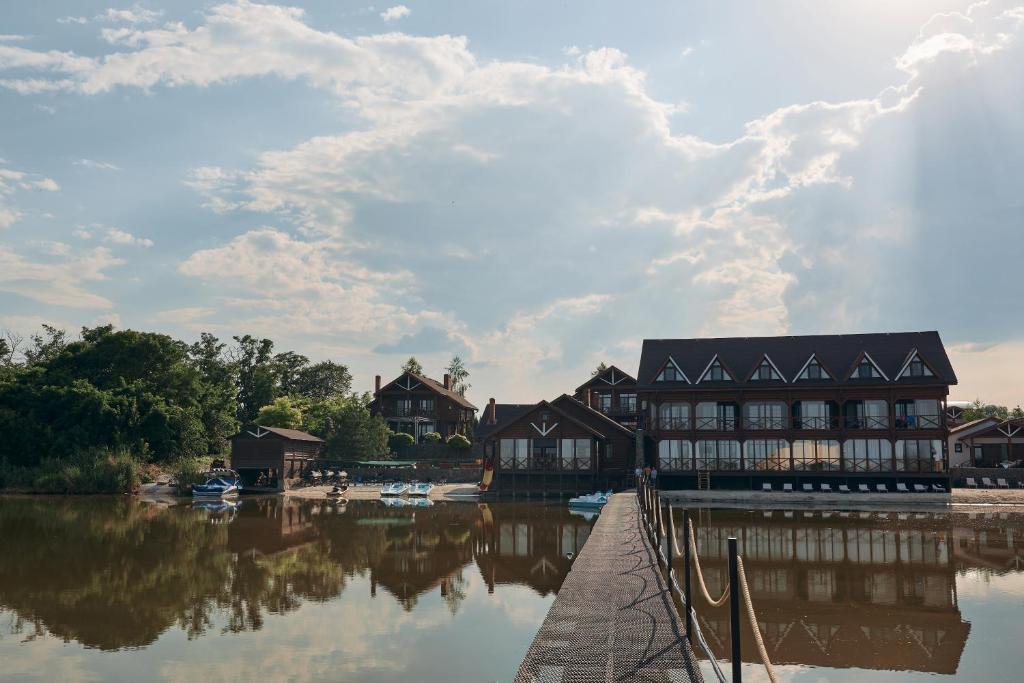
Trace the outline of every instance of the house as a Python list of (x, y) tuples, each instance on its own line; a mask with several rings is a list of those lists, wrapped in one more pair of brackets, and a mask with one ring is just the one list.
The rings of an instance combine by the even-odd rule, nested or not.
[(450, 375), (446, 374), (442, 382), (414, 373), (406, 372), (387, 384), (381, 387), (381, 376), (376, 376), (374, 398), (370, 407), (371, 411), (382, 416), (393, 431), (408, 433), (419, 442), (426, 433), (437, 432), (445, 439), (455, 434), (461, 434), (471, 438), (477, 408), (464, 397), (453, 389)]
[(324, 444), (322, 439), (299, 430), (253, 425), (228, 438), (231, 444), (231, 465), (241, 476), (244, 489), (259, 489), (283, 491), (288, 482), (300, 478), (310, 462), (318, 457)]
[(1002, 462), (1024, 461), (1024, 417), (1002, 421), (993, 417), (986, 417), (960, 425), (951, 428), (949, 437), (951, 466), (980, 467), (998, 467)]
[(504, 493), (543, 491), (571, 492), (619, 487), (624, 484), (635, 460), (634, 433), (608, 416), (573, 397), (564, 394), (553, 400), (529, 405), (506, 405), (502, 408), (492, 399), (481, 420), (483, 427), (477, 430), (483, 441), (485, 458), (494, 468), (494, 488)]
[(710, 487), (748, 489), (774, 482), (779, 489), (782, 481), (817, 484), (836, 479), (866, 484), (903, 482), (948, 483), (946, 402), (950, 388), (957, 380), (938, 332), (644, 340), (637, 381), (647, 461), (659, 469), (659, 480), (668, 488)]
[(629, 429), (634, 430), (638, 428), (641, 415), (637, 400), (636, 379), (613, 365), (603, 371), (596, 374), (575, 390), (574, 398), (610, 417)]

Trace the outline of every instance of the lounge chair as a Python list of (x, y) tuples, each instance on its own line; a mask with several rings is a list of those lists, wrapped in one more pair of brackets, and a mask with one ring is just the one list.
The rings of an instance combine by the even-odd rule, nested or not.
[(982, 485), (987, 488), (995, 488), (995, 485), (989, 477), (982, 477)]
[(813, 492), (814, 490), (813, 485), (809, 483), (804, 483), (802, 486), (804, 492)]
[(907, 484), (901, 483), (903, 482), (899, 482), (896, 484), (896, 488), (897, 492), (904, 493), (908, 493), (910, 492), (906, 485)]
[(849, 488), (846, 484), (842, 484), (838, 485), (838, 491), (841, 493), (849, 493), (851, 492)]
[(877, 484), (876, 487), (876, 491), (879, 493), (887, 493), (889, 492), (886, 484)]
[(792, 492), (793, 490), (793, 484), (791, 483), (784, 483), (783, 486), (783, 491), (786, 492)]
[(762, 491), (768, 492), (772, 492), (773, 488), (771, 483), (763, 483), (762, 486)]
[(971, 477), (967, 477), (969, 478), (966, 478), (966, 486), (969, 488), (978, 488), (978, 485), (975, 479)]
[(1009, 485), (1006, 479), (1002, 478), (997, 478), (996, 482), (999, 488), (1009, 488)]
[(933, 484), (932, 487), (933, 491), (939, 493), (946, 493), (946, 489), (942, 486), (937, 484)]
[(830, 493), (833, 491), (832, 490), (830, 485), (826, 483), (822, 483), (820, 486), (821, 491), (824, 492)]
[(926, 485), (918, 484), (913, 484), (914, 491), (918, 493), (924, 493), (928, 492), (928, 488)]
[(859, 484), (858, 487), (858, 491), (861, 493), (870, 493), (870, 490), (867, 484)]

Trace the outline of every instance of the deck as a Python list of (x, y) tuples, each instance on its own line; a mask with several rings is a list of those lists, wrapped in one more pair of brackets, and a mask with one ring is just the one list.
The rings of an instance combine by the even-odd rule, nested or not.
[(603, 511), (583, 549), (575, 561), (516, 675), (516, 683), (546, 683), (642, 681), (674, 682), (701, 681), (701, 676), (665, 582), (658, 568), (655, 552), (641, 529), (636, 495), (630, 493), (615, 494)]

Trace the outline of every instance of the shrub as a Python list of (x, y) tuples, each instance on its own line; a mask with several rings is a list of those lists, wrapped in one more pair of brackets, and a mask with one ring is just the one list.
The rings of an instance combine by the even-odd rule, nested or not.
[(447, 445), (451, 448), (458, 450), (468, 450), (471, 446), (470, 442), (463, 434), (453, 434), (447, 441)]
[(203, 484), (206, 480), (206, 473), (209, 469), (209, 464), (202, 460), (190, 459), (180, 461), (174, 469), (174, 479), (177, 484), (177, 490), (180, 495), (185, 495), (189, 493), (193, 484)]
[(424, 440), (428, 443), (439, 443), (442, 439), (441, 433), (436, 432), (431, 432), (424, 434)]
[(32, 491), (42, 493), (81, 494), (102, 493), (133, 493), (139, 484), (139, 467), (135, 458), (126, 450), (109, 451), (101, 449), (91, 449), (74, 455), (65, 460), (47, 460), (21, 478), (25, 484), (31, 475), (29, 487)]
[(394, 434), (389, 437), (388, 444), (389, 448), (393, 451), (400, 452), (414, 445), (415, 441), (414, 437), (409, 434), (400, 432)]

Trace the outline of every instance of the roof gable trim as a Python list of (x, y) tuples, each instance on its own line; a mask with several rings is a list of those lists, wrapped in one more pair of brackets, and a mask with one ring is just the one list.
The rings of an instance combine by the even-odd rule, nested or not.
[(688, 384), (692, 384), (691, 380), (688, 377), (682, 370), (670, 354), (666, 361), (662, 365), (655, 374), (654, 382), (669, 381), (660, 379), (661, 376), (665, 369), (669, 366), (673, 367), (676, 373)]
[(810, 365), (814, 361), (827, 377), (827, 378), (834, 381), (834, 374), (821, 362), (816, 353), (812, 353), (810, 356), (794, 377), (793, 382), (803, 379), (808, 382), (810, 378), (803, 378), (801, 377)]
[[(716, 353), (702, 372), (697, 382), (698, 384), (708, 381), (735, 381), (734, 375), (721, 361), (718, 354)], [(724, 380), (711, 380), (707, 379), (708, 373), (712, 370), (716, 363), (726, 377)]]
[[(756, 364), (746, 379), (746, 381), (778, 381), (787, 382), (783, 374), (769, 356), (765, 353), (760, 362)], [(767, 380), (763, 380), (755, 377), (756, 373), (767, 363), (777, 377), (773, 377)]]

